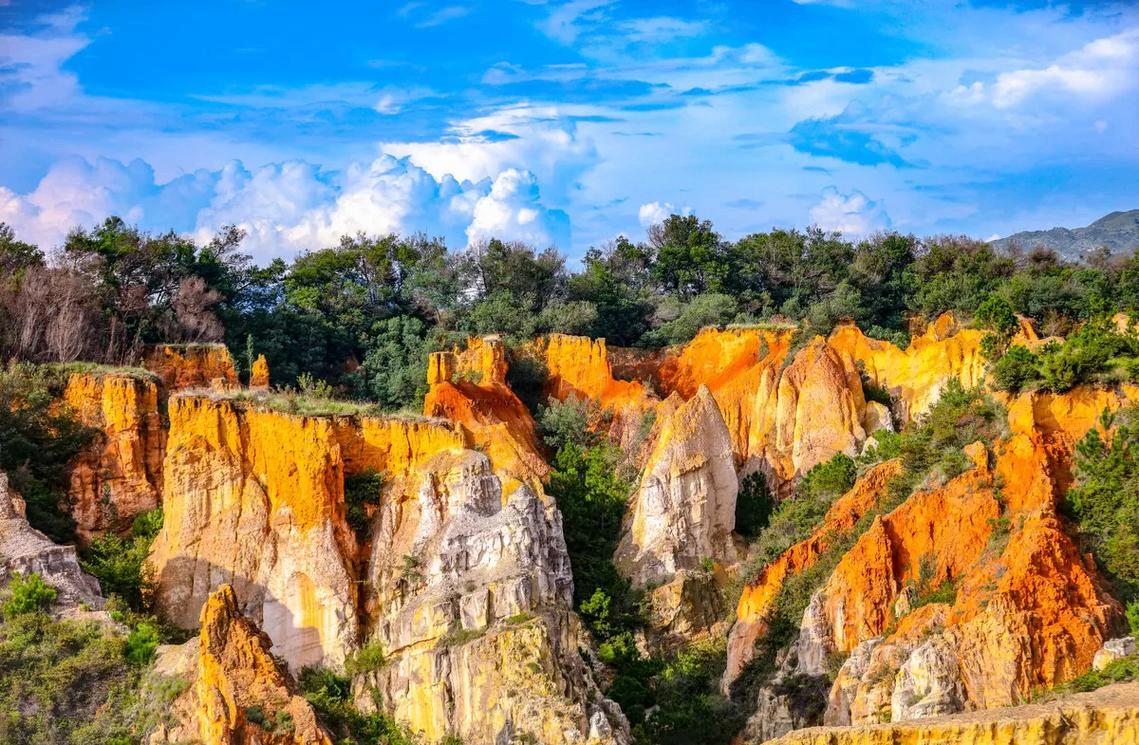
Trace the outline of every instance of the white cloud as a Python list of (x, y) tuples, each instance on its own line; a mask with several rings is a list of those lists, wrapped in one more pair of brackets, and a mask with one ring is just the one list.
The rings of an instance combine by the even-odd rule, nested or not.
[(481, 198), (474, 204), (472, 221), (465, 231), (470, 244), (496, 237), (527, 242), (539, 248), (555, 245), (569, 245), (569, 218), (564, 212), (545, 210), (539, 202), (539, 190), (537, 181), (532, 173), (510, 169), (500, 174), (494, 181), (489, 193)]
[(14, 111), (34, 110), (65, 103), (80, 93), (79, 81), (75, 75), (62, 69), (63, 63), (89, 44), (90, 39), (75, 32), (76, 27), (84, 18), (83, 10), (76, 6), (57, 13), (39, 17), (36, 23), (42, 28), (35, 34), (0, 33), (0, 102)]
[(624, 36), (631, 41), (641, 43), (665, 43), (678, 38), (697, 36), (705, 33), (708, 29), (708, 24), (701, 21), (690, 21), (678, 18), (666, 16), (657, 16), (635, 19), (621, 23), (620, 28)]
[(654, 224), (662, 222), (672, 214), (677, 212), (676, 208), (669, 202), (662, 203), (658, 201), (642, 204), (638, 210), (638, 221), (642, 227), (647, 228)]
[(860, 191), (854, 190), (848, 194), (844, 194), (829, 186), (823, 193), (821, 201), (809, 210), (810, 222), (825, 230), (839, 232), (849, 236), (860, 236), (891, 227), (891, 220), (880, 203), (871, 200)]
[(151, 230), (176, 229), (204, 242), (222, 225), (236, 224), (248, 233), (244, 247), (261, 263), (278, 256), (289, 257), (302, 250), (334, 245), (342, 234), (422, 231), (450, 238), (452, 245), (494, 237), (532, 242), (540, 246), (568, 246), (569, 224), (566, 214), (543, 204), (536, 176), (528, 171), (507, 169), (492, 179), (461, 183), (448, 174), (439, 180), (407, 159), (384, 154), (369, 163), (355, 163), (343, 172), (326, 172), (303, 160), (270, 164), (251, 170), (236, 160), (213, 172), (201, 171), (157, 184), (152, 167), (139, 159), (127, 164), (103, 158), (91, 163), (76, 157), (57, 163), (31, 193), (20, 195), (0, 186), (0, 220), (11, 224), (20, 237), (46, 247), (58, 246), (72, 228), (93, 226), (111, 214)]
[(1075, 95), (1093, 99), (1105, 99), (1139, 87), (1139, 29), (1130, 29), (1117, 35), (1098, 39), (1042, 68), (1016, 70), (1000, 74), (993, 86), (992, 97), (994, 105), (1001, 109), (1015, 106), (1034, 96), (1050, 92)]

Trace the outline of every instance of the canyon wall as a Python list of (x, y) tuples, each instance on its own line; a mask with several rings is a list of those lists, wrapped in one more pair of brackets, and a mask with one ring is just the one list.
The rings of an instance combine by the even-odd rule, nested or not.
[(136, 516), (159, 506), (165, 441), (165, 432), (159, 407), (159, 383), (157, 378), (141, 373), (135, 374), (92, 371), (69, 374), (62, 400), (74, 413), (79, 422), (96, 430), (94, 441), (75, 457), (71, 465), (68, 499), (78, 535), (85, 542), (104, 532), (125, 532)]
[(233, 362), (228, 350), (223, 344), (204, 344), (162, 344), (148, 347), (143, 356), (141, 365), (159, 377), (166, 392), (198, 388), (235, 389), (240, 386)]

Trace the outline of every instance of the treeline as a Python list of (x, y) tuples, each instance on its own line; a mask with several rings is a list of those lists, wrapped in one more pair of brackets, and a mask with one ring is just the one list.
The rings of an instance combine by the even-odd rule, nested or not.
[(260, 352), (268, 356), (276, 382), (292, 383), (302, 372), (331, 382), (345, 394), (378, 402), (388, 409), (415, 405), (423, 392), (425, 353), (469, 334), (500, 333), (515, 341), (551, 331), (607, 338), (615, 346), (659, 346), (686, 342), (703, 326), (785, 319), (801, 323), (807, 332), (826, 333), (839, 319), (852, 318), (869, 334), (905, 345), (911, 316), (930, 318), (950, 309), (970, 316), (990, 298), (999, 297), (1012, 312), (1034, 317), (1045, 335), (1068, 333), (1085, 320), (1139, 306), (1139, 253), (1119, 259), (1100, 252), (1078, 265), (1045, 250), (997, 252), (981, 241), (950, 236), (921, 239), (889, 232), (853, 242), (820, 230), (772, 230), (728, 242), (705, 219), (674, 215), (649, 230), (645, 241), (618, 240), (587, 251), (580, 268), (572, 271), (559, 251), (494, 240), (459, 251), (448, 251), (442, 240), (419, 235), (345, 236), (338, 245), (258, 267), (241, 250), (242, 232), (231, 225), (202, 246), (172, 232), (154, 236), (113, 217), (91, 230), (75, 230), (50, 260), (40, 248), (20, 241), (8, 226), (0, 224), (0, 348), (3, 357), (42, 361), (92, 360), (113, 363), (132, 363), (147, 343), (224, 341), (243, 368)]

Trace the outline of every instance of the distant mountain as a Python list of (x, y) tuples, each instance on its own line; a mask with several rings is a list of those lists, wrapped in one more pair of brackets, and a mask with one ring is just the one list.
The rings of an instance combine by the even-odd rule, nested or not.
[(1084, 227), (1074, 229), (1055, 227), (1049, 230), (1024, 231), (990, 242), (995, 248), (1006, 249), (1013, 241), (1027, 251), (1041, 244), (1069, 259), (1080, 259), (1089, 251), (1105, 245), (1113, 254), (1128, 253), (1139, 247), (1139, 209), (1113, 212)]

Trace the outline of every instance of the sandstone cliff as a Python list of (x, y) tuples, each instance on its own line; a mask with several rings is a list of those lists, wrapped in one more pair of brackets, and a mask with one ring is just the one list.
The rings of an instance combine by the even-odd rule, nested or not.
[(771, 745), (953, 745), (965, 743), (972, 745), (1104, 745), (1128, 745), (1139, 742), (1139, 683), (1111, 686), (1054, 702), (981, 711), (909, 722), (856, 727), (836, 727), (803, 729), (767, 742)]
[(237, 374), (227, 348), (221, 344), (163, 344), (149, 347), (143, 357), (142, 366), (154, 373), (161, 379), (164, 389), (168, 392), (197, 388), (233, 389), (239, 386)]
[(735, 521), (735, 507), (738, 484), (733, 462), (730, 436), (711, 393), (703, 386), (690, 400), (680, 405), (664, 419), (639, 487), (630, 505), (628, 518), (615, 559), (620, 570), (638, 587), (670, 581), (679, 570), (699, 568), (704, 560), (728, 562), (736, 558), (731, 536)]
[(913, 337), (909, 346), (903, 350), (888, 342), (867, 337), (853, 323), (840, 326), (831, 334), (827, 342), (847, 364), (861, 366), (870, 382), (888, 391), (895, 402), (896, 412), (903, 422), (912, 420), (925, 411), (936, 401), (948, 380), (955, 378), (967, 388), (982, 384), (987, 364), (979, 346), (985, 331), (961, 328), (953, 315), (948, 312), (929, 325), (923, 334)]
[(185, 650), (172, 650), (173, 654), (189, 653), (184, 669), (178, 670), (179, 676), (192, 680), (191, 687), (174, 703), (173, 712), (178, 724), (172, 727), (162, 725), (147, 738), (150, 745), (163, 745), (184, 742), (198, 742), (213, 745), (332, 745), (332, 740), (319, 724), (311, 705), (297, 693), (295, 685), (270, 652), (270, 640), (242, 615), (235, 592), (229, 585), (222, 585), (208, 599), (202, 608), (198, 638), (187, 643)]
[(435, 353), (430, 356), (428, 374), (429, 390), (424, 401), (424, 415), (431, 417), (441, 417), (458, 425), (465, 432), (469, 444), (488, 454), (496, 473), (505, 479), (507, 496), (519, 482), (542, 494), (541, 484), (550, 469), (540, 455), (533, 417), (527, 408), (506, 383), (507, 363), (505, 346), (499, 337), (470, 338), (465, 349)]
[[(311, 664), (337, 667), (363, 642), (379, 642), (388, 653), (388, 665), (355, 681), (361, 706), (380, 706), (435, 740), (453, 731), (472, 744), (494, 741), (502, 732), (533, 733), (544, 742), (622, 742), (622, 716), (599, 699), (579, 656), (577, 623), (570, 610), (572, 581), (557, 509), (521, 483), (507, 496), (488, 456), (468, 449), (465, 432), (446, 423), (388, 418), (293, 415), (259, 409), (247, 401), (184, 396), (171, 398), (164, 501), (167, 519), (150, 555), (159, 581), (156, 601), (171, 620), (190, 628), (210, 592), (222, 583), (232, 584), (236, 604), (272, 639), (272, 650), (296, 670)], [(384, 486), (361, 540), (346, 522), (344, 476), (371, 470), (384, 473)]]
[(0, 587), (5, 587), (13, 575), (37, 574), (57, 590), (57, 605), (65, 609), (84, 604), (94, 608), (101, 608), (103, 604), (98, 581), (80, 569), (75, 547), (55, 544), (43, 534), (29, 525), (24, 513), (24, 501), (9, 487), (7, 475), (0, 471)]
[(121, 532), (129, 529), (135, 516), (158, 507), (162, 484), (162, 465), (165, 442), (165, 433), (159, 408), (158, 378), (129, 374), (89, 372), (70, 374), (62, 400), (83, 424), (98, 431), (94, 442), (75, 458), (71, 466), (71, 482), (68, 494), (71, 513), (81, 540), (87, 541), (105, 531)]
[(370, 639), (383, 645), (390, 658), (385, 668), (357, 679), (358, 704), (372, 707), (371, 690), (376, 688), (398, 718), (433, 741), (453, 732), (472, 744), (520, 740), (554, 744), (578, 742), (624, 742), (627, 726), (615, 705), (601, 699), (579, 656), (580, 632), (571, 611), (572, 579), (557, 507), (546, 504), (524, 484), (507, 496), (487, 457), (471, 450), (441, 452), (422, 465), (418, 490), (385, 503), (379, 517), (368, 579), (377, 592), (376, 617)]

